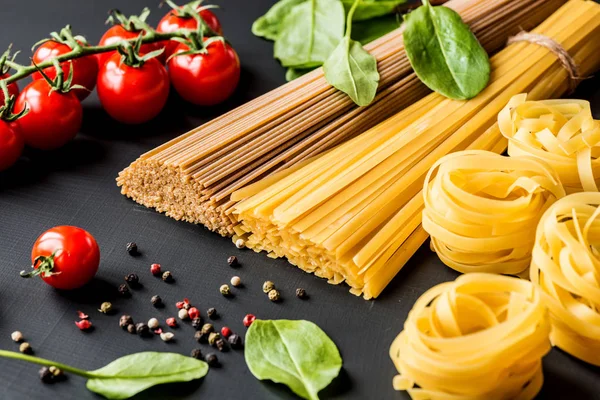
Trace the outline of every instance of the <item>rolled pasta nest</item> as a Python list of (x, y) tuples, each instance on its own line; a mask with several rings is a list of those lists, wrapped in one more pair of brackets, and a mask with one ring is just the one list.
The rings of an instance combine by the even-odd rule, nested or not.
[(550, 312), (552, 327), (551, 340), (553, 344), (575, 357), (600, 367), (600, 193), (576, 193), (568, 196), (558, 201), (546, 211), (538, 227), (530, 272), (531, 281), (540, 287)]
[(390, 355), (400, 374), (394, 378), (395, 390), (407, 390), (412, 399), (429, 400), (467, 400), (532, 399), (539, 391), (543, 382), (541, 358), (551, 349), (549, 338), (550, 324), (547, 312), (539, 293), (531, 282), (512, 277), (481, 273), (474, 273), (461, 276), (454, 281), (441, 284), (430, 289), (419, 298), (410, 312), (404, 328), (390, 348)]
[(537, 223), (547, 208), (565, 193), (557, 175), (549, 165), (532, 157), (504, 157), (488, 151), (469, 150), (451, 154), (440, 159), (431, 169), (425, 181), (423, 193), (425, 206), (422, 221), (423, 227), (431, 236), (431, 247), (446, 265), (460, 272), (483, 272), (520, 275), (529, 268)]
[(524, 93), (513, 97), (507, 106), (499, 113), (498, 120), (501, 132), (509, 141), (507, 153), (511, 156), (529, 155), (545, 161), (556, 170), (567, 193), (586, 191), (597, 192), (600, 179), (600, 121), (593, 120), (589, 102), (582, 100), (561, 99), (557, 100), (527, 101)]

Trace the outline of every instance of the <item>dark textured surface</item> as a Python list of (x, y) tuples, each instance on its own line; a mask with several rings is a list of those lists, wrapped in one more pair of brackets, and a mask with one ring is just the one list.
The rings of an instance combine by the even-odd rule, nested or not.
[[(345, 286), (334, 287), (281, 261), (234, 248), (230, 241), (200, 227), (172, 220), (123, 198), (114, 182), (117, 173), (142, 153), (229, 109), (284, 83), (284, 72), (272, 58), (272, 44), (250, 35), (251, 22), (268, 8), (273, 0), (231, 0), (217, 13), (243, 64), (243, 77), (237, 96), (226, 105), (211, 110), (188, 107), (173, 96), (167, 110), (155, 121), (142, 127), (125, 127), (112, 122), (101, 110), (94, 95), (85, 102), (85, 124), (77, 139), (59, 152), (44, 154), (30, 152), (14, 169), (0, 176), (0, 348), (15, 350), (19, 347), (9, 339), (11, 331), (21, 330), (38, 355), (85, 369), (97, 368), (122, 355), (145, 350), (173, 351), (188, 354), (195, 346), (192, 327), (187, 323), (175, 330), (177, 342), (168, 345), (155, 336), (146, 340), (126, 333), (117, 326), (120, 313), (130, 313), (136, 321), (145, 321), (154, 316), (162, 320), (177, 313), (173, 303), (186, 296), (206, 315), (206, 308), (216, 307), (221, 317), (216, 326), (228, 325), (234, 332), (245, 333), (241, 320), (247, 312), (263, 318), (310, 319), (322, 327), (338, 345), (344, 359), (344, 370), (334, 384), (323, 392), (324, 399), (408, 399), (408, 395), (392, 391), (391, 380), (396, 372), (388, 356), (388, 346), (401, 329), (412, 303), (431, 285), (456, 278), (456, 274), (442, 265), (425, 246), (376, 301), (365, 301), (349, 294)], [(0, 49), (12, 42), (16, 48), (24, 51), (19, 60), (26, 60), (30, 44), (68, 23), (95, 43), (101, 37), (107, 9), (118, 7), (127, 13), (138, 12), (144, 6), (152, 7), (152, 24), (166, 11), (157, 9), (158, 1), (68, 0), (53, 2), (7, 0), (0, 9)], [(83, 291), (60, 293), (42, 282), (19, 279), (18, 272), (29, 265), (30, 246), (42, 231), (59, 224), (73, 224), (87, 229), (97, 238), (103, 255), (97, 279)], [(185, 385), (170, 385), (148, 391), (137, 398), (273, 399), (293, 397), (285, 387), (255, 380), (245, 366), (242, 351), (219, 354), (223, 367), (211, 370), (205, 379)], [(41, 384), (37, 377), (38, 367), (20, 362), (0, 360), (0, 398), (4, 400), (21, 399), (91, 399), (99, 397), (85, 390), (85, 380), (72, 376), (65, 382), (51, 386)], [(544, 361), (546, 382), (540, 399), (600, 399), (600, 371), (555, 350)], [(134, 291), (132, 299), (116, 299), (115, 288), (129, 271), (139, 273), (144, 288)], [(600, 118), (600, 79), (584, 81), (577, 96), (591, 100)], [(234, 275), (240, 275), (245, 285), (230, 300), (223, 298), (217, 289)], [(149, 264), (157, 261), (173, 272), (177, 282), (168, 285), (150, 275)], [(282, 291), (283, 301), (279, 304), (270, 303), (259, 287), (265, 279), (273, 280)], [(89, 333), (80, 332), (74, 324), (79, 310), (89, 313), (96, 329)], [(112, 301), (119, 311), (110, 317), (96, 311), (102, 301)], [(136, 240), (143, 255), (134, 259), (125, 252), (125, 243)], [(150, 297), (159, 293), (168, 307), (157, 310), (150, 305)], [(311, 298), (305, 302), (294, 297), (295, 287), (305, 287)], [(236, 254), (242, 263), (236, 270), (229, 267), (225, 259)]]

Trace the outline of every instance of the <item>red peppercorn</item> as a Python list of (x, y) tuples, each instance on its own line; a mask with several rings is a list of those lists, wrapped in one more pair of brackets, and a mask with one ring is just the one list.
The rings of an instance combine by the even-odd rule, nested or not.
[(184, 302), (182, 301), (180, 301), (176, 303), (177, 310), (178, 309), (182, 309), (184, 306)]
[(92, 323), (88, 320), (84, 319), (85, 320), (75, 321), (76, 326), (81, 330), (87, 330), (92, 327)]
[(170, 327), (175, 327), (177, 326), (177, 322), (175, 318), (173, 317), (166, 319), (166, 324)]
[(155, 263), (151, 265), (150, 270), (152, 274), (156, 276), (161, 274), (161, 265), (156, 263)]
[(228, 338), (232, 333), (231, 329), (227, 327), (222, 327), (221, 330), (221, 335), (226, 338)]
[(252, 314), (248, 314), (244, 317), (243, 322), (244, 326), (246, 327), (250, 327), (251, 324), (255, 321), (256, 317), (256, 316)]
[(81, 311), (77, 311), (78, 315), (79, 318), (82, 319), (88, 319), (89, 317), (89, 316)]
[(191, 320), (192, 318), (192, 320), (200, 317), (200, 313), (198, 309), (196, 307), (192, 307), (188, 310), (188, 314)]

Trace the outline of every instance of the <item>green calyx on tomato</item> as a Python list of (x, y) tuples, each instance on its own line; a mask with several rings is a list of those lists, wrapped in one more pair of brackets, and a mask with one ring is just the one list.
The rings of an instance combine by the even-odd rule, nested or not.
[(217, 32), (216, 27), (220, 30), (220, 26), (211, 26), (211, 24), (203, 18), (203, 13), (207, 10), (219, 8), (217, 5), (212, 5), (200, 6), (203, 2), (202, 0), (198, 0), (190, 2), (181, 6), (179, 6), (171, 0), (165, 0), (164, 2), (170, 6), (173, 10), (172, 12), (179, 18), (192, 18), (196, 20), (198, 24), (198, 28), (202, 29), (203, 36), (217, 36), (222, 32)]
[(132, 15), (128, 17), (121, 13), (118, 9), (114, 9), (109, 11), (109, 16), (105, 23), (108, 25), (118, 25), (122, 26), (126, 30), (132, 32), (136, 32), (141, 31), (147, 28), (146, 20), (150, 13), (149, 8), (145, 7), (139, 15)]
[(72, 34), (71, 25), (67, 25), (58, 32), (51, 32), (49, 38), (45, 38), (35, 43), (32, 47), (32, 52), (37, 47), (49, 41), (52, 41), (69, 46), (71, 50), (76, 50), (82, 46), (88, 45), (86, 38), (80, 35), (75, 36)]
[[(29, 111), (25, 108), (18, 113), (13, 113), (14, 105), (19, 90), (15, 83), (7, 85), (5, 80), (3, 78), (0, 82), (0, 87), (2, 100), (2, 104), (0, 106), (0, 119), (7, 122), (11, 122), (26, 114)], [(8, 74), (10, 69), (6, 65), (6, 61), (10, 59), (13, 62), (18, 52), (11, 56), (10, 54), (11, 46), (0, 56), (0, 76), (4, 77)]]
[(43, 277), (49, 277), (53, 275), (57, 275), (62, 272), (53, 272), (55, 265), (55, 261), (56, 253), (62, 249), (54, 251), (50, 256), (45, 256), (41, 255), (35, 258), (32, 267), (35, 270), (28, 272), (24, 270), (20, 272), (20, 276), (24, 278), (29, 278), (34, 277), (40, 275)]
[(185, 38), (175, 38), (171, 40), (182, 43), (187, 46), (188, 49), (183, 51), (178, 51), (171, 54), (167, 60), (167, 62), (171, 60), (171, 58), (179, 56), (189, 55), (204, 54), (208, 54), (208, 48), (212, 43), (216, 42), (220, 42), (225, 45), (227, 44), (226, 39), (222, 36), (203, 37), (201, 33), (194, 31), (190, 31)]
[(118, 52), (121, 56), (121, 59), (124, 64), (131, 67), (138, 68), (142, 67), (144, 63), (151, 59), (158, 57), (166, 50), (163, 48), (158, 49), (145, 54), (140, 54), (140, 50), (142, 46), (143, 35), (139, 35), (137, 39), (133, 45), (128, 41), (124, 41), (122, 45), (118, 48)]
[(56, 91), (62, 93), (69, 93), (73, 89), (77, 89), (90, 90), (85, 87), (77, 84), (73, 84), (73, 61), (69, 61), (69, 72), (66, 80), (65, 81), (63, 68), (55, 57), (52, 60), (56, 73), (55, 79), (52, 79), (45, 73), (43, 69), (39, 68), (35, 62), (34, 65), (38, 71), (38, 72), (48, 84), (51, 88), (51, 91)]

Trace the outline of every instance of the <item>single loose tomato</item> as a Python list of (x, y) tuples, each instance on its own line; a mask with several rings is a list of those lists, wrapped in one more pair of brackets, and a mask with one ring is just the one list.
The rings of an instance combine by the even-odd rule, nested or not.
[(238, 56), (231, 46), (221, 41), (215, 41), (206, 46), (207, 53), (187, 54), (177, 55), (191, 49), (185, 44), (180, 44), (175, 51), (175, 55), (168, 61), (169, 73), (172, 84), (181, 97), (190, 102), (199, 105), (215, 105), (224, 101), (231, 96), (238, 84), (240, 76), (240, 64)]
[[(99, 42), (99, 46), (105, 46), (114, 44), (123, 40), (137, 39), (144, 31), (130, 31), (126, 29), (121, 25), (114, 25), (106, 31)], [(163, 47), (157, 43), (149, 43), (141, 45), (139, 52), (140, 56), (146, 54), (161, 48)], [(114, 55), (116, 51), (106, 52), (97, 54), (98, 67), (102, 68), (109, 58)]]
[(52, 150), (63, 146), (75, 137), (81, 127), (83, 114), (82, 107), (76, 95), (70, 91), (65, 93), (58, 90), (52, 90), (51, 86), (44, 80), (35, 80), (24, 88), (18, 97), (15, 104), (15, 113), (19, 113), (26, 107), (30, 110), (23, 116), (18, 119), (18, 123), (21, 129), (26, 144), (34, 148), (44, 150)]
[(24, 140), (17, 123), (13, 123), (2, 120), (0, 120), (0, 171), (6, 170), (16, 162), (22, 153), (24, 146)]
[(121, 55), (117, 53), (110, 57), (100, 69), (98, 77), (98, 95), (103, 107), (111, 117), (121, 122), (129, 124), (138, 124), (149, 121), (158, 115), (166, 103), (169, 95), (169, 81), (168, 74), (164, 66), (154, 58), (147, 60), (140, 66), (130, 66), (121, 61)]
[[(198, 28), (197, 20), (193, 16), (187, 15), (183, 12), (181, 8), (177, 9), (173, 9), (164, 16), (159, 23), (156, 30), (161, 33), (169, 33), (181, 29), (187, 29), (194, 30)], [(218, 19), (214, 13), (208, 9), (204, 9), (202, 6), (198, 6), (196, 10), (204, 22), (216, 33), (220, 35), (222, 34), (222, 28)], [(165, 48), (165, 52), (160, 56), (163, 60), (167, 60), (173, 53), (179, 44), (179, 42), (172, 40), (168, 41), (160, 42), (160, 46)]]
[[(19, 88), (16, 82), (12, 82), (14, 83), (9, 84), (7, 88), (8, 88), (9, 96), (18, 96), (19, 92)], [(4, 105), (4, 95), (1, 89), (0, 91), (0, 106)], [(0, 79), (5, 79), (11, 76), (7, 73), (0, 75)]]
[(98, 269), (100, 258), (100, 252), (98, 244), (92, 235), (83, 229), (72, 226), (57, 226), (43, 233), (34, 244), (31, 255), (32, 265), (35, 271), (28, 273), (22, 272), (20, 276), (29, 277), (39, 275), (47, 283), (55, 288), (68, 290), (78, 288), (89, 282), (95, 275)]
[[(80, 85), (88, 89), (72, 89), (80, 100), (85, 99), (95, 87), (98, 70), (97, 58), (93, 55), (83, 57), (74, 59), (70, 62), (64, 62), (61, 64), (65, 80), (69, 75), (71, 67), (73, 75), (72, 85)], [(32, 59), (33, 63), (38, 64), (69, 52), (72, 50), (69, 46), (53, 40), (50, 40), (45, 42), (37, 48), (33, 55)], [(56, 69), (53, 67), (48, 67), (43, 70), (48, 77), (53, 80), (56, 76)], [(43, 79), (43, 77), (38, 71), (31, 76), (35, 80)]]

